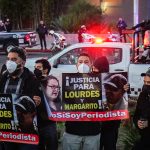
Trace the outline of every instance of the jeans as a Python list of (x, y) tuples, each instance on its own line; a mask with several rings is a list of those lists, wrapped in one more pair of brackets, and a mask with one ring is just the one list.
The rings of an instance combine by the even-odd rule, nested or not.
[(39, 143), (39, 150), (57, 150), (58, 146), (57, 132), (56, 127), (56, 123), (50, 123), (50, 124), (40, 128), (39, 131), (40, 142)]
[(100, 134), (91, 136), (81, 136), (70, 134), (65, 132), (63, 136), (63, 141), (62, 146), (63, 144), (63, 150), (99, 150), (100, 140)]

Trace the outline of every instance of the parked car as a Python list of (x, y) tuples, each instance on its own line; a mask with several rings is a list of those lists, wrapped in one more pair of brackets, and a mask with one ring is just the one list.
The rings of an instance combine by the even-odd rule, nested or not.
[(8, 53), (8, 52), (11, 48), (15, 46), (19, 46), (19, 41), (17, 35), (13, 33), (1, 32), (0, 33), (0, 50), (6, 52), (4, 53)]
[(20, 31), (4, 32), (0, 32), (0, 50), (5, 52), (8, 53), (8, 52), (12, 47), (17, 46), (24, 47), (24, 48), (28, 47), (32, 47), (35, 46), (37, 41), (35, 32), (33, 31), (27, 31), (23, 30), (25, 31)]
[(37, 41), (36, 36), (36, 32), (34, 31), (20, 30), (22, 31), (19, 30), (17, 31), (11, 31), (11, 33), (16, 34), (18, 38), (19, 42), (19, 46), (24, 47), (31, 47), (35, 46)]

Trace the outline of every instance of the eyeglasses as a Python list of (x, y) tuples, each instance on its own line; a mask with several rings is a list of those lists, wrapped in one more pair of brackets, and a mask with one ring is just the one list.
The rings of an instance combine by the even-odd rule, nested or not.
[(46, 85), (49, 87), (53, 90), (58, 89), (56, 90), (60, 90), (60, 87), (58, 86), (54, 86)]

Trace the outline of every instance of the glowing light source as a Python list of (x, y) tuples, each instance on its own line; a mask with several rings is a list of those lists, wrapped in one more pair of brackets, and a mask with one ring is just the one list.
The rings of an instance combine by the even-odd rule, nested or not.
[(96, 38), (95, 40), (95, 44), (96, 43), (98, 44), (103, 43), (103, 39), (101, 38)]

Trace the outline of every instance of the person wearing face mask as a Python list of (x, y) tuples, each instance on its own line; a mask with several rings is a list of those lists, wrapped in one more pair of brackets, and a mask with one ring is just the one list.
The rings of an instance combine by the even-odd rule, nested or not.
[[(31, 72), (25, 67), (24, 67), (26, 60), (26, 55), (24, 49), (18, 47), (14, 47), (16, 48), (13, 48), (8, 52), (6, 64), (3, 67), (1, 72), (0, 85), (0, 93), (25, 95), (31, 97), (29, 98), (33, 99), (37, 107), (36, 106), (36, 110), (40, 104), (41, 100), (41, 96), (42, 92), (41, 92), (39, 83), (36, 78), (34, 74)], [(4, 142), (5, 150), (15, 149), (16, 150), (21, 150), (25, 149), (32, 150), (37, 150), (38, 146), (36, 145), (19, 143), (9, 142)]]
[(141, 92), (138, 98), (138, 99), (137, 103), (136, 108), (133, 119), (135, 125), (138, 129), (141, 136), (139, 140), (139, 141), (136, 142), (134, 147), (133, 150), (149, 150), (150, 148), (150, 69), (147, 69), (149, 70), (145, 73), (143, 73), (140, 75), (144, 77), (144, 84)]
[(43, 58), (42, 59), (38, 59), (35, 63), (35, 68), (34, 73), (39, 81), (40, 81), (49, 75), (51, 68), (51, 66), (49, 62), (47, 62), (49, 61)]
[[(42, 110), (38, 112), (39, 116), (37, 119), (38, 119), (39, 135), (40, 140), (39, 141), (39, 150), (57, 150), (58, 146), (57, 134), (56, 123), (57, 122), (49, 120), (47, 114), (45, 117), (45, 112), (43, 112)], [(45, 89), (47, 87), (47, 78), (50, 72), (51, 68), (51, 66), (47, 59), (40, 59), (35, 62), (35, 68), (34, 73), (41, 84), (43, 88), (41, 89)], [(46, 107), (44, 104), (44, 108), (46, 111)], [(44, 87), (45, 84), (45, 88)]]
[[(96, 122), (88, 121), (87, 122), (79, 121), (75, 122), (71, 121), (67, 121), (65, 125), (66, 127), (65, 134), (64, 132), (63, 139), (63, 143), (62, 141), (63, 148), (61, 149), (66, 150), (99, 150), (100, 138), (100, 122)], [(92, 63), (90, 58), (88, 54), (84, 53), (82, 53), (78, 58), (77, 64), (76, 64), (78, 71), (78, 73), (90, 73), (91, 71)]]

